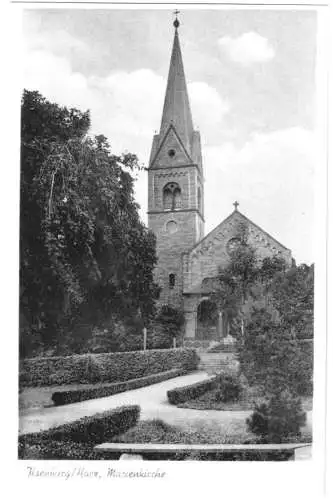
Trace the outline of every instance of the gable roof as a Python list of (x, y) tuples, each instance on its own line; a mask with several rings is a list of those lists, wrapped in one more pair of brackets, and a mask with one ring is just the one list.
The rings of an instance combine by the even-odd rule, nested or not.
[(152, 168), (158, 157), (171, 131), (174, 133), (180, 145), (183, 152), (186, 156), (189, 163), (192, 163), (192, 159), (189, 155), (188, 151), (184, 145), (182, 140), (173, 124), (170, 124), (162, 140), (157, 148), (155, 153), (152, 156), (149, 167)]
[(216, 231), (219, 229), (227, 222), (233, 217), (237, 214), (246, 222), (250, 224), (256, 228), (258, 230), (263, 233), (271, 239), (277, 244), (286, 250), (291, 250), (282, 244), (259, 226), (253, 222), (238, 210), (234, 210), (231, 214), (213, 229), (203, 238), (199, 241), (191, 248), (185, 254), (189, 254), (194, 250), (206, 240)]

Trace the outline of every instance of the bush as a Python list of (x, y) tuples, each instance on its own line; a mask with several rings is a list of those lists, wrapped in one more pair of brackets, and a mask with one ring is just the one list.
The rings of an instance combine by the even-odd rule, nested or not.
[(54, 441), (49, 439), (39, 441), (32, 444), (28, 443), (19, 443), (18, 456), (19, 459), (30, 460), (103, 460), (104, 458), (100, 453), (96, 453), (90, 444), (84, 443), (79, 443), (71, 441), (64, 442), (62, 441)]
[(54, 357), (34, 358), (23, 360), (20, 365), (20, 385), (27, 386), (61, 385), (73, 383), (92, 383), (123, 382), (129, 380), (148, 376), (174, 369), (182, 369), (186, 372), (196, 370), (199, 359), (194, 349), (169, 349), (167, 350), (155, 350), (124, 352), (114, 353), (77, 355), (62, 357)]
[[(61, 458), (83, 458), (87, 459), (94, 445), (109, 441), (115, 436), (125, 432), (137, 424), (140, 414), (140, 407), (136, 405), (131, 406), (125, 406), (74, 421), (42, 432), (27, 434), (19, 436), (19, 458), (34, 458), (30, 455), (41, 455), (37, 458), (56, 458), (55, 455), (61, 454)], [(58, 442), (62, 444), (57, 445)]]
[(147, 330), (147, 344), (149, 348), (158, 349), (163, 349), (172, 347), (174, 337), (179, 339), (184, 321), (184, 315), (180, 310), (167, 306), (162, 306), (154, 321), (152, 321)]
[(165, 327), (161, 324), (155, 321), (148, 327), (147, 332), (147, 345), (149, 349), (168, 349), (172, 347), (173, 343), (173, 338), (169, 331), (167, 331)]
[(216, 397), (218, 401), (226, 402), (235, 400), (239, 397), (242, 387), (238, 379), (232, 375), (224, 374), (219, 374), (214, 377), (191, 385), (173, 389), (167, 392), (167, 396), (170, 403), (175, 405), (187, 402), (186, 401), (198, 398), (207, 392), (212, 391), (216, 391)]
[(268, 402), (257, 405), (251, 417), (246, 420), (248, 429), (255, 434), (260, 436), (262, 441), (272, 443), (280, 443), (286, 441), (289, 437), (300, 438), (300, 428), (306, 424), (306, 415), (302, 408), (301, 400), (294, 397), (289, 391), (284, 391), (283, 393), (274, 395)]
[(216, 376), (217, 381), (217, 385), (216, 392), (215, 396), (217, 401), (222, 402), (228, 402), (238, 400), (242, 389), (241, 385), (237, 377), (227, 374), (220, 374)]
[(183, 369), (174, 369), (154, 375), (131, 380), (124, 382), (118, 382), (111, 384), (101, 386), (86, 388), (63, 391), (59, 391), (52, 394), (52, 400), (56, 406), (69, 404), (86, 400), (100, 398), (109, 396), (126, 391), (136, 389), (167, 380), (171, 378), (179, 376), (185, 373)]
[(241, 370), (247, 378), (250, 384), (262, 384), (268, 396), (275, 392), (278, 385), (280, 393), (287, 389), (299, 395), (312, 395), (313, 355), (312, 342), (297, 341), (291, 329), (285, 325), (274, 323), (270, 314), (263, 310), (254, 310), (251, 321), (247, 326), (245, 339), (240, 351), (240, 360)]
[(28, 434), (20, 436), (19, 440), (22, 444), (26, 443), (33, 444), (41, 441), (50, 439), (56, 441), (71, 441), (83, 443), (99, 444), (109, 440), (116, 435), (121, 434), (138, 423), (140, 412), (140, 407), (136, 405), (131, 406), (125, 406), (90, 416), (44, 431), (37, 433)]
[(206, 380), (187, 386), (185, 386), (167, 391), (167, 395), (169, 403), (175, 405), (186, 402), (191, 399), (197, 398), (199, 397), (208, 391), (213, 390), (216, 386), (216, 378), (213, 378)]

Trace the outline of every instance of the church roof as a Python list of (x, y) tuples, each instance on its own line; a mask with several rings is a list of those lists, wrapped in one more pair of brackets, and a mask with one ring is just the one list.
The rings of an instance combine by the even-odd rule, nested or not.
[(178, 26), (175, 25), (175, 32), (170, 64), (166, 91), (162, 117), (160, 131), (159, 135), (162, 140), (170, 126), (172, 124), (176, 130), (189, 154), (190, 154), (193, 134), (193, 125), (191, 112), (183, 64), (178, 33)]
[(281, 247), (285, 249), (286, 250), (290, 250), (273, 237), (267, 232), (248, 218), (237, 209), (235, 209), (231, 214), (213, 229), (203, 238), (196, 243), (187, 253), (189, 254), (199, 246), (207, 239), (216, 231), (233, 217), (234, 217), (236, 213), (245, 222), (249, 223), (272, 240)]

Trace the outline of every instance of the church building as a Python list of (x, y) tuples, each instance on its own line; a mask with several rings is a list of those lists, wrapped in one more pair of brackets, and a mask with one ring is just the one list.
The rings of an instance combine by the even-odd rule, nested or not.
[(175, 31), (167, 84), (160, 129), (153, 139), (148, 171), (148, 226), (156, 235), (158, 261), (156, 271), (156, 281), (161, 288), (159, 304), (181, 309), (185, 317), (185, 339), (196, 339), (217, 340), (227, 335), (228, 329), (222, 326), (223, 311), (216, 311), (215, 318), (210, 328), (203, 327), (203, 313), (209, 306), (209, 290), (206, 285), (208, 280), (218, 275), (218, 269), (227, 264), (230, 254), (239, 243), (239, 227), (244, 224), (247, 229), (247, 242), (256, 249), (256, 254), (259, 259), (275, 256), (283, 257), (289, 266), (292, 261), (291, 251), (250, 220), (239, 211), (237, 201), (231, 214), (209, 233), (205, 236), (204, 181), (200, 135), (199, 131), (194, 130), (178, 33), (179, 21), (176, 17), (174, 24)]

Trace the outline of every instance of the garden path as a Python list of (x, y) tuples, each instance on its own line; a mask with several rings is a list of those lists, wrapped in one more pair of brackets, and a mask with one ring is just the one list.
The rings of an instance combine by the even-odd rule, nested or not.
[[(141, 421), (156, 418), (161, 419), (167, 423), (181, 427), (184, 431), (196, 431), (212, 429), (216, 432), (221, 431), (234, 434), (236, 427), (238, 432), (246, 431), (246, 417), (250, 415), (251, 411), (233, 411), (197, 410), (177, 407), (168, 403), (166, 394), (169, 389), (194, 383), (208, 378), (207, 372), (200, 371), (184, 376), (178, 377), (142, 388), (102, 398), (61, 406), (32, 410), (21, 415), (19, 421), (19, 433), (24, 434), (44, 430), (79, 419), (85, 416), (89, 416), (124, 405), (138, 404), (141, 408)], [(312, 424), (312, 412), (307, 412), (307, 424), (305, 430), (310, 432)]]

